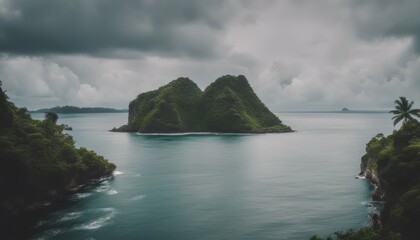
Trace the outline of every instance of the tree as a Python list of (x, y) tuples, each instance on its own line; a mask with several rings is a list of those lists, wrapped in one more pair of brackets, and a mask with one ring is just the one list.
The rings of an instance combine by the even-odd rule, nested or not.
[(45, 115), (45, 120), (49, 121), (53, 123), (55, 125), (58, 119), (58, 115), (56, 113), (52, 112), (46, 112)]
[(412, 101), (409, 103), (407, 99), (404, 97), (399, 97), (399, 99), (395, 100), (394, 103), (396, 104), (395, 108), (396, 109), (389, 112), (395, 115), (392, 119), (394, 120), (394, 126), (402, 120), (403, 120), (403, 124), (404, 123), (410, 120), (414, 120), (413, 116), (420, 117), (420, 109), (412, 109), (414, 102)]

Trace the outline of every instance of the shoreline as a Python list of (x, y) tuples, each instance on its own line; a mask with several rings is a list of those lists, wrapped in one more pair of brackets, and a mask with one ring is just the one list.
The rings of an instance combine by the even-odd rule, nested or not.
[(375, 230), (380, 228), (382, 225), (381, 214), (384, 204), (385, 193), (382, 188), (380, 182), (376, 168), (372, 166), (375, 160), (370, 158), (366, 153), (361, 159), (360, 167), (361, 171), (356, 178), (360, 179), (364, 179), (368, 181), (372, 185), (373, 189), (371, 192), (371, 204), (375, 211), (371, 214), (369, 214), (369, 223)]
[(85, 188), (102, 182), (113, 178), (117, 175), (115, 169), (110, 175), (101, 177), (97, 179), (93, 179), (88, 183), (78, 185), (58, 194), (50, 196), (50, 199), (39, 200), (28, 204), (22, 204), (22, 206), (13, 206), (12, 202), (9, 207), (2, 217), (5, 224), (1, 227), (5, 234), (13, 239), (26, 239), (31, 237), (38, 232), (36, 228), (37, 223), (40, 219), (48, 214), (58, 210), (66, 204), (68, 199)]

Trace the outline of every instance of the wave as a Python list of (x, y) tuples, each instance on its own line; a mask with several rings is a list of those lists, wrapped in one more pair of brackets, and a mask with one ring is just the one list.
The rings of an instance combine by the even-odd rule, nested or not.
[(83, 213), (81, 212), (69, 212), (71, 213), (67, 213), (63, 215), (60, 219), (58, 219), (59, 222), (68, 221), (76, 219), (82, 216)]
[(131, 198), (133, 201), (137, 201), (142, 199), (146, 196), (142, 195), (137, 195), (139, 196), (135, 196)]
[(119, 192), (114, 189), (111, 189), (107, 191), (107, 194), (110, 195), (114, 195), (118, 193)]
[(113, 208), (105, 208), (101, 209), (98, 209), (98, 211), (106, 213), (104, 215), (91, 221), (80, 225), (74, 228), (77, 230), (94, 230), (102, 227), (108, 223), (110, 219), (111, 219), (115, 216), (116, 212), (117, 211)]
[(114, 171), (113, 174), (115, 176), (123, 174), (123, 172), (119, 171)]
[(357, 179), (366, 179), (366, 177), (358, 175), (359, 176), (354, 177)]
[(110, 186), (108, 182), (109, 181), (104, 181), (100, 186), (95, 189), (96, 192), (102, 192), (110, 190)]
[(92, 195), (92, 193), (77, 193), (73, 195), (72, 199), (77, 199), (75, 200), (82, 199), (86, 198)]
[(58, 228), (54, 228), (56, 229), (51, 229), (46, 231), (42, 233), (42, 236), (35, 237), (34, 240), (42, 240), (51, 238), (61, 234), (67, 231), (64, 230), (66, 229)]

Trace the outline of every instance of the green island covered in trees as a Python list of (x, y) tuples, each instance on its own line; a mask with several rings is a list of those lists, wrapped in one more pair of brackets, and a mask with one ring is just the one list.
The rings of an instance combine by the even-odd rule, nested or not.
[[(378, 134), (370, 140), (366, 147), (366, 154), (362, 157), (361, 164), (361, 175), (365, 177), (373, 184), (372, 200), (384, 203), (382, 208), (380, 208), (378, 213), (373, 214), (371, 221), (373, 226), (363, 228), (357, 231), (351, 230), (335, 233), (335, 236), (326, 239), (353, 240), (358, 240), (362, 239), (371, 240), (401, 240), (405, 239), (410, 240), (418, 239), (420, 235), (420, 133), (420, 123), (414, 117), (420, 117), (420, 109), (413, 109), (413, 102), (409, 102), (405, 97), (401, 97), (395, 101), (396, 109), (389, 112), (395, 115), (393, 118), (395, 126), (402, 121), (401, 128), (395, 131), (387, 137), (382, 134)], [(321, 240), (323, 239), (313, 235), (310, 240)]]
[(130, 102), (129, 107), (129, 111), (128, 124), (118, 128), (114, 128), (113, 131), (120, 131), (150, 133), (204, 132), (239, 133), (253, 133), (292, 132), (291, 128), (283, 124), (280, 119), (269, 110), (260, 100), (251, 87), (247, 79), (243, 75), (235, 76), (227, 75), (219, 78), (207, 87), (203, 92), (193, 81), (188, 78), (179, 78), (156, 90), (140, 94), (136, 99)]
[(105, 177), (111, 176), (116, 166), (101, 156), (92, 151), (82, 147), (77, 149), (70, 135), (63, 133), (64, 126), (56, 124), (58, 117), (56, 113), (50, 112), (46, 113), (44, 120), (32, 120), (26, 108), (17, 108), (13, 103), (8, 101), (8, 97), (3, 90), (0, 83), (0, 160), (1, 165), (0, 172), (0, 190), (1, 194), (0, 203), (0, 231), (5, 234), (23, 234), (20, 229), (30, 214), (51, 202), (65, 199), (71, 193), (80, 187)]
[(58, 106), (51, 108), (47, 108), (39, 109), (31, 112), (38, 113), (52, 112), (57, 113), (111, 113), (126, 112), (129, 110), (123, 109), (119, 109), (100, 107), (86, 107), (66, 106)]

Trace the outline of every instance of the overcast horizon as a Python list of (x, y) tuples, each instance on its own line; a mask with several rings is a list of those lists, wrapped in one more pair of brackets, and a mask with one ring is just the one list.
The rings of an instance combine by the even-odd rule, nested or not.
[(404, 96), (418, 107), (420, 103), (420, 11), (420, 0), (355, 0), (351, 1), (323, 0), (248, 1), (233, 0), (199, 1), (175, 0), (170, 1), (126, 0), (119, 1), (107, 0), (0, 0), (0, 79), (9, 97), (16, 105), (33, 110), (46, 107), (63, 106), (128, 108), (129, 102), (142, 92), (153, 90), (179, 77), (190, 77), (202, 90), (222, 75), (245, 75), (261, 100), (273, 111), (309, 110), (340, 110), (345, 107), (354, 110), (390, 110), (399, 96)]

